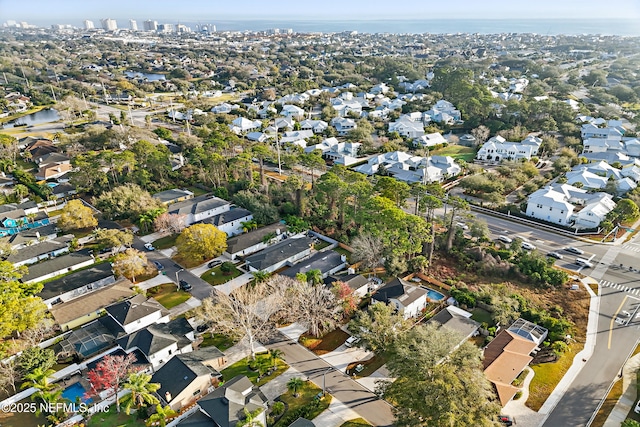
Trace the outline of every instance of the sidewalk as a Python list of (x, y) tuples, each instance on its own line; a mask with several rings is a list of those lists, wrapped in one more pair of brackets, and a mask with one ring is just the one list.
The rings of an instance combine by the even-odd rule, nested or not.
[(517, 400), (512, 400), (508, 402), (503, 409), (503, 413), (512, 416), (516, 421), (518, 427), (537, 427), (541, 425), (545, 415), (534, 411), (526, 406), (525, 403), (529, 396), (529, 386), (535, 374), (533, 370), (529, 367), (525, 368), (529, 372), (523, 383), (521, 388), (522, 394), (521, 398)]
[(201, 305), (202, 303), (200, 300), (194, 297), (191, 297), (185, 302), (174, 307), (169, 310), (171, 317), (175, 317)]
[(640, 353), (630, 358), (625, 364), (623, 368), (623, 393), (608, 417), (604, 424), (604, 427), (619, 427), (623, 421), (627, 418), (628, 413), (635, 407), (635, 403), (638, 397), (637, 394), (637, 377), (636, 373), (640, 367)]

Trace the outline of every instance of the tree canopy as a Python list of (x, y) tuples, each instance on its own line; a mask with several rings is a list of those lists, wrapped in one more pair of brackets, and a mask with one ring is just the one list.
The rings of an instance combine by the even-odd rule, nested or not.
[(58, 220), (57, 225), (64, 231), (91, 227), (95, 227), (98, 223), (93, 211), (90, 207), (86, 206), (79, 200), (70, 200), (62, 210), (60, 218)]
[(227, 249), (226, 234), (211, 224), (195, 224), (184, 229), (178, 237), (176, 243), (178, 254), (186, 258), (205, 260), (219, 256)]

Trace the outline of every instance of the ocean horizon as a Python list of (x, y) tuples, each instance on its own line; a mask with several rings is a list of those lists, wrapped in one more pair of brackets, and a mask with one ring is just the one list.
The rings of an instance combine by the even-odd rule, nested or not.
[(221, 19), (215, 20), (182, 22), (195, 30), (197, 25), (215, 26), (218, 31), (263, 31), (276, 28), (282, 29), (290, 29), (298, 33), (307, 33), (311, 32), (330, 33), (353, 31), (361, 33), (427, 34), (477, 33), (484, 34), (515, 33), (533, 33), (543, 35), (577, 35), (590, 34), (628, 36), (640, 36), (640, 27), (635, 20), (627, 19), (610, 20), (580, 19), (571, 20), (563, 19), (406, 19), (330, 20), (297, 20), (293, 19), (279, 20), (268, 19), (240, 20)]

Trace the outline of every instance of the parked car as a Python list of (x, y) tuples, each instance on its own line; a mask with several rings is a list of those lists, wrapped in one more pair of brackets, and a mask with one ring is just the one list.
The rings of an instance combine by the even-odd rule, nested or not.
[(640, 400), (639, 400), (636, 405), (634, 409), (634, 411), (636, 414), (640, 414)]
[(154, 251), (155, 249), (155, 247), (150, 243), (145, 243), (144, 246), (147, 251)]
[(575, 247), (568, 247), (564, 249), (567, 252), (575, 254), (580, 255), (584, 254), (584, 251)]
[(521, 249), (530, 250), (535, 250), (536, 248), (536, 246), (528, 242), (523, 242), (521, 246), (523, 248)]
[(457, 221), (456, 226), (462, 228), (464, 230), (468, 230), (469, 228), (469, 226), (462, 222), (458, 222)]
[(354, 346), (356, 344), (360, 341), (360, 339), (359, 337), (351, 336), (345, 342), (345, 346), (350, 347)]
[(154, 260), (153, 263), (158, 270), (163, 270), (164, 268), (163, 264), (159, 262)]
[(179, 283), (180, 289), (186, 291), (191, 291), (192, 289), (192, 285), (184, 280), (180, 280)]
[(513, 417), (506, 415), (500, 415), (499, 417), (499, 421), (508, 427), (511, 426), (515, 425), (515, 420)]
[(505, 243), (509, 244), (513, 242), (513, 239), (510, 238), (504, 235), (499, 235), (497, 239)]
[(220, 260), (212, 260), (212, 261), (208, 263), (207, 267), (211, 269), (217, 267), (217, 266), (222, 264), (222, 261)]
[(575, 264), (579, 265), (580, 266), (588, 268), (592, 268), (593, 266), (593, 264), (586, 259), (582, 258), (576, 258)]
[(563, 255), (557, 252), (550, 252), (546, 254), (547, 257), (551, 257), (559, 260), (563, 259)]

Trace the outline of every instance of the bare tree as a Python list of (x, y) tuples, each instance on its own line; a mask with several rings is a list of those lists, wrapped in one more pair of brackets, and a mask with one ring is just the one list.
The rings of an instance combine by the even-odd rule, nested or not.
[(185, 219), (187, 215), (181, 214), (170, 214), (165, 212), (159, 215), (154, 221), (154, 230), (162, 232), (169, 232), (173, 234), (177, 234), (181, 232), (186, 226)]
[(361, 263), (360, 270), (367, 270), (380, 266), (384, 250), (384, 246), (381, 238), (372, 236), (371, 234), (361, 234), (353, 239), (351, 246), (353, 250), (352, 256), (355, 261), (359, 261)]
[(315, 285), (307, 281), (295, 281), (288, 287), (286, 300), (290, 306), (287, 311), (289, 320), (299, 322), (307, 326), (311, 335), (318, 337), (334, 329), (337, 323), (338, 312), (340, 308), (340, 303), (329, 289), (322, 285)]
[(22, 338), (28, 345), (28, 347), (36, 346), (46, 338), (51, 335), (54, 330), (56, 323), (52, 318), (46, 317), (41, 320), (38, 325), (28, 329), (22, 334)]
[(476, 128), (471, 130), (471, 134), (476, 138), (476, 144), (478, 145), (482, 144), (488, 139), (490, 134), (490, 130), (485, 126), (481, 125)]
[(2, 391), (8, 395), (16, 393), (16, 389), (15, 384), (19, 377), (18, 367), (14, 360), (9, 360), (5, 362), (0, 362), (0, 391)]
[(285, 299), (284, 294), (285, 288), (296, 281), (283, 276), (274, 276), (268, 280), (250, 285), (245, 285), (235, 290), (231, 294), (227, 295), (221, 292), (214, 292), (210, 298), (206, 298), (202, 301), (202, 305), (198, 308), (196, 316), (200, 319), (210, 324), (215, 330), (239, 339), (246, 337), (250, 344), (251, 357), (255, 359), (255, 343), (270, 337), (276, 329), (275, 320), (282, 311)]

